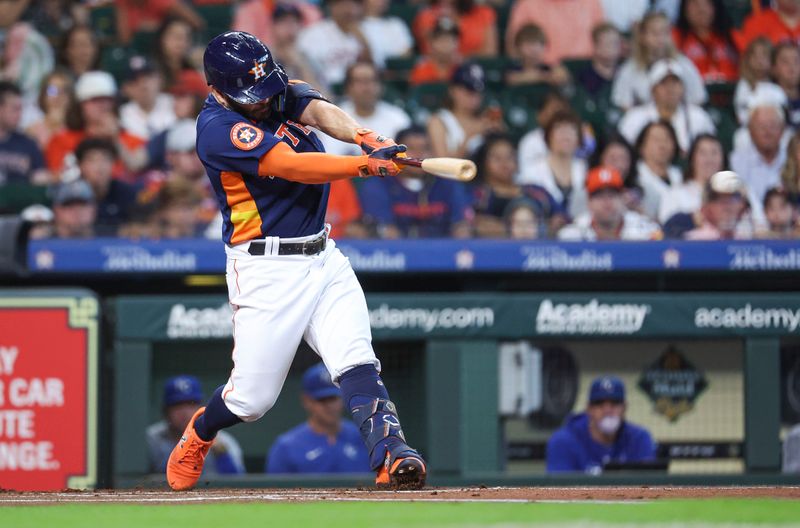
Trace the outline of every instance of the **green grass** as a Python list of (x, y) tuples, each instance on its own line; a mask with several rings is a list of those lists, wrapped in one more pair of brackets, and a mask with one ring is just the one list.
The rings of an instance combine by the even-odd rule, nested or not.
[(165, 505), (79, 504), (9, 507), (0, 508), (0, 526), (12, 528), (82, 528), (99, 526), (118, 528), (182, 528), (285, 527), (354, 528), (364, 526), (413, 528), (418, 527), (481, 526), (514, 527), (546, 524), (627, 525), (686, 525), (690, 526), (727, 525), (797, 525), (800, 521), (800, 501), (743, 499), (739, 500), (665, 500), (643, 503), (608, 504), (588, 503), (539, 503), (535, 504), (481, 503), (370, 503), (363, 502), (263, 503)]

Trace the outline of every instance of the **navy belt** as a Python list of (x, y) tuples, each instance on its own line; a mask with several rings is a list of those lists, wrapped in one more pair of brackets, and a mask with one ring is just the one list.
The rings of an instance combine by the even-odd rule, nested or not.
[[(316, 255), (325, 250), (327, 242), (327, 233), (325, 233), (314, 239), (303, 242), (279, 242), (278, 255), (300, 255), (311, 256)], [(266, 241), (255, 240), (250, 242), (248, 249), (249, 254), (255, 256), (263, 256), (266, 252)]]

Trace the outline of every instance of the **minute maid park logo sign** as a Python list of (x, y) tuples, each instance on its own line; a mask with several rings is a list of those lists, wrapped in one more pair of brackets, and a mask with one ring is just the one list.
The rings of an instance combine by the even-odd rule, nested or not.
[(545, 299), (540, 304), (536, 317), (536, 331), (540, 334), (605, 334), (622, 335), (633, 334), (641, 330), (647, 316), (652, 311), (652, 307), (648, 304), (616, 303), (601, 303), (595, 298), (584, 304), (555, 303), (550, 299)]

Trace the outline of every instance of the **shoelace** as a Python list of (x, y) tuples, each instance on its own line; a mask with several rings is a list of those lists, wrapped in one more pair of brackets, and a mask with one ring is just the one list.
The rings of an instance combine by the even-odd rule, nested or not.
[(179, 462), (182, 462), (191, 456), (195, 458), (199, 455), (203, 458), (205, 458), (205, 454), (201, 454), (201, 452), (205, 446), (201, 443), (196, 440), (197, 439), (192, 439), (189, 445), (185, 450)]

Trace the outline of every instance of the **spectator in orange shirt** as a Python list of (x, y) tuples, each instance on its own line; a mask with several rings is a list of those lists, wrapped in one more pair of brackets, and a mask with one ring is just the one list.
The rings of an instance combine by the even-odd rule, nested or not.
[[(143, 139), (128, 133), (120, 128), (115, 99), (117, 95), (117, 87), (113, 78), (108, 72), (92, 71), (82, 75), (75, 84), (75, 100), (68, 114), (66, 130), (52, 136), (45, 151), (45, 156), (48, 167), (57, 177), (65, 170), (75, 167), (74, 152), (80, 142), (87, 137), (111, 139), (119, 149), (135, 150), (146, 143)], [(114, 177), (130, 180), (121, 161), (117, 161), (114, 168)]]
[(591, 37), (592, 28), (604, 21), (604, 13), (599, 0), (520, 0), (515, 2), (510, 16), (505, 38), (507, 52), (512, 52), (517, 32), (526, 24), (534, 23), (549, 30), (549, 46), (544, 58), (550, 65), (567, 58), (587, 58), (591, 56), (593, 48)]
[(462, 60), (458, 52), (459, 40), (459, 28), (453, 19), (443, 17), (438, 19), (429, 36), (430, 52), (416, 64), (410, 75), (410, 83), (414, 85), (427, 83), (446, 82), (451, 78), (454, 71)]
[(426, 54), (430, 52), (430, 34), (436, 25), (439, 18), (444, 17), (454, 19), (460, 28), (460, 39), (459, 50), (463, 56), (496, 56), (498, 52), (498, 38), (496, 24), (496, 13), (491, 7), (484, 5), (476, 5), (475, 0), (433, 0), (430, 6), (425, 8), (418, 13), (413, 22), (413, 33), (419, 49), (421, 53)]
[(759, 37), (767, 37), (775, 44), (788, 40), (800, 42), (800, 0), (775, 0), (773, 8), (765, 8), (748, 16), (745, 20), (738, 41), (740, 51), (746, 48), (751, 41)]
[(673, 30), (673, 38), (678, 49), (682, 53), (694, 63), (705, 82), (735, 82), (738, 78), (738, 55), (731, 34), (731, 24), (721, 0), (682, 0), (679, 17), (676, 26)]
[(518, 57), (517, 63), (511, 66), (506, 73), (506, 84), (515, 85), (537, 83), (545, 83), (557, 86), (562, 86), (569, 82), (569, 75), (566, 69), (560, 64), (550, 65), (543, 59), (548, 47), (548, 39), (542, 28), (535, 24), (529, 24), (522, 27), (515, 37), (514, 46), (515, 46), (514, 55)]
[(181, 0), (117, 0), (115, 3), (116, 7), (117, 37), (121, 44), (129, 44), (134, 34), (140, 31), (154, 32), (167, 17), (174, 16), (184, 20), (197, 30), (205, 27), (205, 22), (195, 10), (188, 3)]

